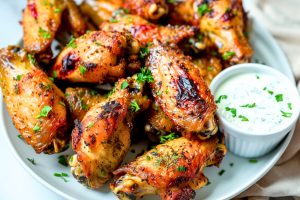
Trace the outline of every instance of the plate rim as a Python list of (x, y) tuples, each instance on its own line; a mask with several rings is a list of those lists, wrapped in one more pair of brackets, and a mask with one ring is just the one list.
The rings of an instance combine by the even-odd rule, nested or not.
[[(4, 107), (4, 103), (1, 91), (0, 92), (1, 97), (0, 100), (0, 108), (1, 112), (0, 117), (0, 126), (3, 126), (4, 137), (9, 147), (13, 153), (14, 156), (25, 170), (35, 179), (43, 185), (51, 190), (57, 194), (65, 198), (74, 200), (77, 199), (60, 190), (48, 182), (43, 178), (37, 174), (34, 170), (29, 167), (29, 165), (22, 160), (15, 147), (9, 137), (9, 133), (7, 129), (7, 125), (5, 125), (4, 120)], [(294, 126), (290, 132), (281, 143), (274, 151), (279, 151), (267, 162), (269, 163), (265, 165), (263, 170), (260, 170), (260, 174), (251, 180), (249, 182), (243, 189), (237, 189), (232, 192), (226, 196), (226, 195), (221, 199), (230, 199), (237, 196), (249, 188), (262, 178), (266, 174), (268, 173), (280, 158), (282, 156), (290, 142), (294, 132), (296, 126)], [(289, 67), (288, 72), (289, 74), (283, 73), (293, 82), (291, 83), (295, 84), (295, 80), (294, 76), (291, 76), (292, 70), (289, 62), (285, 54), (271, 34), (268, 30), (257, 21), (255, 17), (249, 15), (253, 23), (253, 27), (259, 28), (263, 35), (265, 35), (268, 39), (270, 44), (274, 47), (274, 51), (281, 55), (284, 60), (285, 64)]]

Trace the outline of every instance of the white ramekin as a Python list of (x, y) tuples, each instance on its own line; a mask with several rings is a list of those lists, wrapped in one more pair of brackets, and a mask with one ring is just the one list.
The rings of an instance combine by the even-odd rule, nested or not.
[(299, 93), (297, 89), (293, 83), (284, 75), (276, 70), (270, 67), (264, 65), (252, 63), (248, 63), (246, 64), (241, 64), (233, 66), (224, 70), (219, 74), (215, 77), (210, 86), (210, 88), (213, 94), (217, 91), (220, 85), (225, 81), (236, 75), (246, 73), (263, 73), (268, 74), (274, 76), (291, 91), (292, 96), (290, 98), (294, 99), (293, 110), (293, 114), (289, 122), (285, 126), (280, 129), (270, 132), (257, 134), (249, 132), (239, 129), (230, 123), (217, 112), (219, 119), (219, 125), (220, 129), (225, 135), (225, 141), (228, 148), (231, 152), (239, 156), (243, 157), (252, 158), (262, 156), (266, 154), (276, 147), (276, 146), (289, 132), (295, 125), (299, 116), (300, 110), (300, 100)]

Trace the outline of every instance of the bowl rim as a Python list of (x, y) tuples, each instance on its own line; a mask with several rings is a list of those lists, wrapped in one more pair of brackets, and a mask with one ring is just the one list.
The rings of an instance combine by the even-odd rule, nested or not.
[(294, 100), (296, 107), (293, 108), (293, 114), (289, 121), (284, 126), (279, 129), (276, 129), (272, 131), (267, 131), (269, 132), (263, 131), (254, 133), (254, 131), (247, 131), (237, 127), (232, 124), (217, 111), (216, 113), (221, 122), (224, 127), (222, 128), (228, 129), (234, 132), (233, 135), (241, 135), (251, 137), (259, 137), (275, 135), (286, 134), (290, 131), (292, 127), (297, 121), (299, 117), (300, 113), (300, 99), (299, 92), (297, 88), (293, 82), (289, 78), (279, 71), (270, 66), (261, 64), (253, 63), (245, 63), (243, 64), (237, 64), (225, 69), (214, 78), (210, 85), (210, 89), (213, 95), (214, 95), (217, 90), (220, 86), (225, 81), (229, 78), (238, 74), (242, 74), (251, 73), (254, 71), (272, 75), (276, 76), (280, 80), (282, 84), (286, 85), (292, 93), (295, 98)]

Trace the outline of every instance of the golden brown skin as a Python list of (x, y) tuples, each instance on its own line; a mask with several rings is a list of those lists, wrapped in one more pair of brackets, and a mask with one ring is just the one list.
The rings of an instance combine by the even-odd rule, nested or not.
[(124, 8), (129, 10), (129, 13), (140, 16), (145, 19), (146, 19), (150, 21), (155, 21), (162, 17), (168, 13), (168, 7), (165, 0), (134, 0), (136, 1), (128, 0), (124, 0), (123, 8), (124, 6)]
[(121, 8), (123, 3), (122, 0), (113, 0), (115, 1), (107, 0), (84, 0), (80, 6), (81, 11), (86, 15), (89, 16), (96, 26), (97, 24), (98, 28), (102, 22), (107, 21), (110, 19), (111, 19), (113, 12)]
[(22, 22), (24, 36), (23, 37), (25, 50), (32, 53), (40, 53), (46, 51), (50, 46), (61, 23), (62, 12), (65, 8), (64, 0), (28, 0), (27, 5), (23, 13), (23, 17)]
[[(209, 3), (204, 3), (207, 1), (201, 0), (196, 0), (194, 5), (195, 13), (198, 9), (198, 8), (204, 5), (208, 6), (207, 11), (200, 16), (198, 13), (199, 21), (199, 27), (201, 31), (208, 35), (209, 38), (215, 43), (218, 48), (220, 54), (223, 55), (224, 60), (228, 61), (230, 64), (239, 63), (249, 62), (252, 55), (253, 51), (244, 32), (246, 28), (246, 17), (243, 9), (242, 0), (231, 0), (213, 1), (209, 1)], [(225, 55), (229, 53), (233, 55), (227, 56)]]
[(125, 76), (126, 62), (125, 55), (136, 54), (139, 52), (139, 42), (128, 35), (116, 32), (96, 31), (92, 31), (80, 37), (76, 38), (72, 45), (64, 48), (57, 58), (51, 72), (52, 77), (62, 80), (67, 80), (71, 82), (101, 83), (112, 81)]
[(168, 4), (170, 10), (168, 18), (168, 22), (171, 24), (183, 24), (198, 25), (197, 20), (195, 20), (195, 15), (197, 15), (194, 11), (193, 7), (195, 0), (186, 0), (182, 1), (180, 0), (178, 1), (174, 0), (176, 1), (172, 3), (168, 3)]
[(154, 82), (150, 84), (152, 91), (152, 93), (156, 101), (165, 113), (174, 123), (177, 127), (179, 131), (184, 133), (182, 134), (193, 133), (200, 134), (205, 125), (205, 123), (212, 119), (216, 110), (216, 104), (214, 103), (214, 99), (207, 85), (202, 78), (198, 69), (194, 65), (190, 57), (185, 56), (178, 48), (174, 47), (174, 48), (167, 46), (155, 46), (150, 49), (150, 53), (146, 59), (146, 67), (148, 67), (154, 78)]
[(68, 12), (67, 16), (69, 25), (70, 25), (72, 35), (73, 35), (76, 37), (78, 37), (86, 33), (87, 27), (86, 21), (85, 20), (79, 8), (73, 0), (65, 0), (66, 5)]
[(77, 87), (73, 88), (71, 87), (67, 87), (65, 93), (66, 99), (68, 103), (71, 115), (71, 117), (73, 122), (76, 118), (77, 119), (81, 121), (90, 108), (99, 103), (105, 100), (104, 96), (99, 94), (96, 90), (93, 90), (89, 88), (81, 87)]
[(177, 44), (184, 39), (194, 36), (197, 31), (197, 28), (189, 26), (159, 26), (155, 24), (150, 23), (146, 20), (138, 16), (134, 15), (125, 15), (121, 14), (116, 16), (114, 20), (115, 21), (105, 22), (101, 24), (101, 29), (108, 31), (119, 31), (117, 32), (129, 31), (141, 44), (143, 46), (147, 45), (148, 43), (152, 43), (155, 39), (163, 43), (173, 43)]
[(161, 199), (168, 200), (180, 199), (185, 200), (191, 199), (196, 195), (194, 190), (200, 188), (207, 184), (207, 178), (204, 176), (203, 171), (206, 166), (213, 165), (218, 165), (221, 161), (226, 152), (225, 145), (221, 144), (217, 136), (215, 136), (207, 140), (201, 140), (193, 138), (189, 139), (183, 137), (169, 141), (163, 144), (157, 146), (143, 155), (139, 157), (134, 161), (118, 169), (114, 172), (115, 178), (110, 185), (111, 190), (122, 200), (133, 199), (138, 199), (145, 195), (154, 194), (159, 194)]
[[(45, 152), (46, 153), (57, 153), (65, 149), (69, 136), (67, 132), (68, 128), (67, 114), (67, 110), (65, 106), (66, 101), (63, 94), (48, 77), (44, 72), (36, 67), (27, 58), (28, 54), (23, 50), (18, 47), (12, 46), (0, 50), (0, 80), (2, 91), (7, 108), (14, 124), (17, 129), (23, 137), (26, 142), (32, 146), (37, 153)], [(47, 116), (42, 116), (38, 117), (42, 110), (45, 106), (49, 106), (51, 109)]]

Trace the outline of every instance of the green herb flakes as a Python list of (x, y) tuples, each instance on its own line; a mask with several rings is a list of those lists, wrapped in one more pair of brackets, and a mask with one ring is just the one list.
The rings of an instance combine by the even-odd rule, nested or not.
[(176, 133), (173, 132), (167, 135), (160, 136), (160, 143), (164, 143), (168, 141), (173, 140), (179, 137)]
[(36, 163), (34, 159), (32, 158), (33, 159), (28, 158), (26, 159), (34, 165), (36, 165)]
[(197, 11), (200, 17), (201, 17), (207, 13), (211, 12), (211, 10), (206, 3), (202, 3), (198, 8)]
[(292, 103), (287, 103), (287, 105), (290, 111), (291, 109), (292, 111)]
[(149, 70), (145, 68), (141, 68), (141, 72), (137, 74), (137, 81), (141, 83), (147, 82), (150, 83), (154, 81), (154, 79), (150, 71), (151, 70)]
[(219, 174), (217, 175), (222, 176), (225, 172), (225, 170), (223, 169), (217, 173)]
[(222, 98), (223, 99), (227, 99), (227, 95), (220, 95), (216, 101), (214, 102), (219, 103), (221, 103)]
[(225, 61), (229, 59), (234, 56), (235, 56), (235, 52), (233, 52), (227, 51), (229, 52), (225, 52), (222, 56), (223, 60), (225, 60)]
[(67, 159), (68, 161), (67, 157), (69, 156), (65, 155), (60, 155), (58, 158), (58, 163), (66, 167), (68, 167), (68, 162)]
[(259, 161), (255, 159), (250, 159), (249, 162), (252, 163), (257, 163)]
[(30, 54), (27, 54), (27, 56), (29, 60), (29, 61), (31, 64), (35, 64), (36, 62), (34, 55)]
[(43, 117), (47, 117), (49, 113), (52, 109), (52, 107), (50, 106), (44, 106), (40, 112), (41, 113), (34, 118), (38, 119)]
[(249, 104), (241, 105), (240, 107), (248, 108), (252, 108), (256, 107), (256, 103), (251, 103), (253, 104)]
[(69, 42), (66, 46), (74, 49), (75, 47), (76, 49), (77, 45), (75, 41), (75, 39), (72, 35)]
[(87, 68), (85, 66), (81, 65), (79, 67), (80, 74), (83, 75), (87, 72)]
[(233, 108), (225, 107), (225, 110), (231, 112), (232, 116), (232, 117), (236, 117), (237, 113), (237, 112), (236, 108)]
[(56, 177), (60, 177), (64, 182), (68, 182), (69, 181), (65, 178), (68, 177), (69, 177), (67, 173), (62, 173), (64, 172), (60, 173), (54, 173), (55, 178)]
[(250, 120), (246, 117), (242, 115), (237, 116), (242, 120), (240, 121), (244, 121), (245, 122)]
[(37, 132), (41, 130), (41, 129), (42, 128), (37, 125), (35, 125), (32, 130), (35, 132)]
[(283, 94), (278, 94), (274, 96), (276, 97), (275, 98), (277, 102), (282, 102), (283, 100)]
[(137, 100), (133, 100), (130, 105), (130, 109), (134, 112), (136, 112), (140, 110), (140, 108), (137, 102), (135, 101)]
[(292, 115), (292, 113), (282, 111), (281, 109), (280, 111), (283, 117), (290, 118)]
[(51, 38), (51, 34), (47, 31), (40, 27), (39, 26), (39, 31), (38, 31), (40, 36), (41, 36), (45, 39), (50, 39)]
[(178, 166), (177, 169), (179, 172), (183, 172), (187, 170), (188, 169), (184, 166)]
[(123, 81), (121, 84), (121, 88), (122, 90), (126, 89), (129, 85), (127, 81)]

